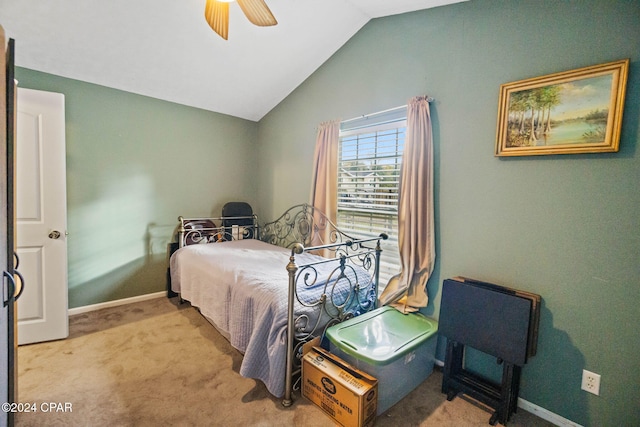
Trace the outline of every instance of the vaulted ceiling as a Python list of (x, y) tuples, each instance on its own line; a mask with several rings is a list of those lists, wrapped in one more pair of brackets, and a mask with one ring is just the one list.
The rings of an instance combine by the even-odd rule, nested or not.
[(465, 0), (266, 0), (279, 25), (271, 27), (257, 27), (248, 22), (237, 4), (230, 4), (229, 40), (225, 41), (210, 29), (204, 18), (204, 0), (0, 0), (0, 22), (8, 36), (16, 40), (16, 62), (19, 66), (255, 121), (259, 120), (289, 94), (371, 19), (459, 2)]

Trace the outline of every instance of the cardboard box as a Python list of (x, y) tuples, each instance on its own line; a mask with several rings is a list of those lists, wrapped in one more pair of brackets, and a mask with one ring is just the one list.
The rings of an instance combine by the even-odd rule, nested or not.
[(373, 377), (349, 365), (338, 357), (319, 347), (314, 347), (303, 356), (302, 371), (302, 395), (315, 404), (336, 422), (345, 427), (368, 427), (374, 424), (377, 411), (378, 389), (378, 381)]

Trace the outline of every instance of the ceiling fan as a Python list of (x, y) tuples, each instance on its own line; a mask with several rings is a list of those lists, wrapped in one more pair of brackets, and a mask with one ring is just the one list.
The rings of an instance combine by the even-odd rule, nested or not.
[[(210, 27), (225, 40), (228, 40), (229, 12), (229, 4), (235, 0), (206, 0), (205, 13), (205, 18)], [(278, 24), (264, 0), (237, 0), (240, 7), (249, 21), (258, 26), (272, 26)]]

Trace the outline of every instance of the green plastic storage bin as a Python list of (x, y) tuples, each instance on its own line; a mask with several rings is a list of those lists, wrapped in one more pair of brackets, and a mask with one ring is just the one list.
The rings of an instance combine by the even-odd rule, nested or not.
[(391, 307), (382, 307), (328, 328), (326, 334), (329, 344), (329, 350), (357, 368), (377, 378), (379, 382), (379, 391), (378, 414), (383, 413), (425, 380), (432, 372), (434, 367), (438, 322), (419, 313), (404, 314)]

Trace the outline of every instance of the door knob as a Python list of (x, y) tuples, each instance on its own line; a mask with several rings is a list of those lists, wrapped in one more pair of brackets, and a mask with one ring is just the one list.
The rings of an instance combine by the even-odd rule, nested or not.
[[(2, 289), (3, 297), (2, 295), (3, 302), (3, 306), (6, 307), (11, 301), (12, 303), (15, 293), (16, 285), (14, 276), (6, 271), (2, 271)], [(6, 293), (5, 291), (5, 284), (4, 277), (8, 278), (8, 288)], [(8, 297), (8, 300), (4, 300), (5, 293)]]
[(51, 239), (58, 239), (61, 235), (60, 231), (54, 230), (50, 232), (48, 236)]

